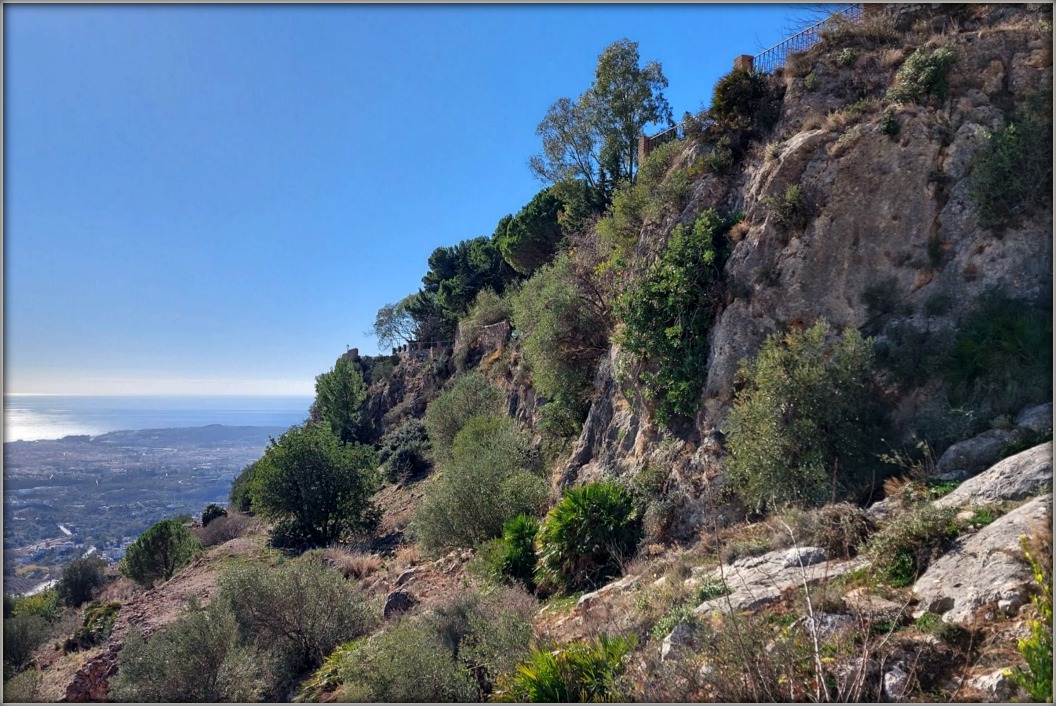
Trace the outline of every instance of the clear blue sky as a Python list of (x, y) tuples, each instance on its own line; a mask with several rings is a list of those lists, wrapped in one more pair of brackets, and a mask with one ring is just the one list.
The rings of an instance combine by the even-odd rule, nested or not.
[(373, 354), (377, 343), (367, 334), (378, 308), (417, 290), (432, 249), (491, 232), (501, 216), (516, 211), (541, 188), (525, 164), (540, 147), (534, 129), (552, 101), (580, 94), (592, 81), (597, 55), (623, 36), (639, 42), (642, 60), (658, 59), (671, 85), (666, 94), (677, 116), (700, 108), (738, 53), (755, 53), (781, 40), (798, 10), (788, 5), (538, 6), (244, 6), (5, 5), (4, 12), (4, 311), (5, 393), (148, 394), (311, 394), (315, 375), (328, 369), (348, 345)]

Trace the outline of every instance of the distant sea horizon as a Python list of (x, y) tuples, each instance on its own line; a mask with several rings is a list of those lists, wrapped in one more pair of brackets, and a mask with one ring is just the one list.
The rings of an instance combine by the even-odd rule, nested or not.
[(176, 395), (124, 396), (31, 394), (4, 394), (3, 442), (61, 439), (71, 435), (96, 436), (115, 431), (149, 429), (199, 427), (214, 424), (229, 426), (288, 427), (304, 421), (313, 400), (311, 396), (182, 396)]

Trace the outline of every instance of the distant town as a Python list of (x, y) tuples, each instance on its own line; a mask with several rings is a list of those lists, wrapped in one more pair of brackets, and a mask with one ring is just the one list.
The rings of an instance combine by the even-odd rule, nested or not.
[(111, 563), (120, 560), (126, 548), (154, 522), (169, 517), (200, 514), (207, 503), (226, 504), (231, 481), (243, 467), (261, 457), (270, 437), (277, 437), (286, 430), (279, 427), (233, 427), (214, 425), (204, 427), (114, 432), (94, 437), (72, 436), (52, 441), (21, 441), (4, 443), (4, 591), (15, 595), (40, 591), (58, 578), (65, 563), (87, 554), (98, 554)]

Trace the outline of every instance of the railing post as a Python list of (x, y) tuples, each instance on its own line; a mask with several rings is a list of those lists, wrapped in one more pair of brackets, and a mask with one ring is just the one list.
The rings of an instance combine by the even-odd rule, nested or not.
[(734, 59), (733, 70), (743, 70), (749, 72), (753, 71), (754, 57), (751, 55), (740, 55)]

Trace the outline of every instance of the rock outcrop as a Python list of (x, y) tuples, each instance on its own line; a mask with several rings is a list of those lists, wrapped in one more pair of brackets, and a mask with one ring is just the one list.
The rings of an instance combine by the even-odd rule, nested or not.
[(1052, 476), (1053, 442), (1048, 442), (1000, 461), (983, 473), (967, 480), (947, 495), (935, 501), (937, 507), (955, 507), (965, 505), (978, 505), (1031, 498), (1052, 489)]
[(1026, 601), (1031, 574), (1025, 562), (1018, 557), (1020, 537), (1030, 533), (1038, 524), (1051, 525), (1052, 494), (1035, 499), (1005, 515), (973, 534), (957, 540), (952, 548), (932, 563), (913, 586), (913, 593), (919, 600), (918, 613), (929, 612), (941, 614), (945, 621), (967, 625), (972, 623), (981, 611), (995, 613), (1000, 610), (1010, 615)]

